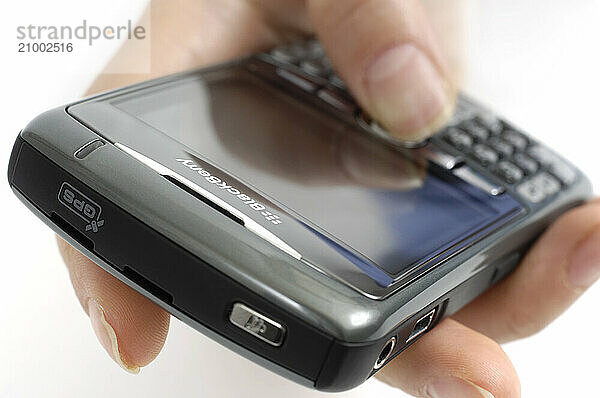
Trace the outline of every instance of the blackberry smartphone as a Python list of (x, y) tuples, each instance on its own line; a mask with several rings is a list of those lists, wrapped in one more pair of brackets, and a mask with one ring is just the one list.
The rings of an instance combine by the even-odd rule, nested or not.
[(29, 123), (17, 137), (8, 168), (9, 183), (17, 196), (45, 223), (101, 267), (197, 330), (251, 360), (293, 381), (324, 391), (344, 391), (362, 383), (440, 321), (472, 300), (512, 270), (537, 236), (559, 215), (590, 197), (591, 188), (587, 179), (568, 161), (463, 95), (451, 123), (426, 142), (401, 146), (387, 140), (382, 128), (362, 113), (328, 63), (318, 42), (309, 41), (204, 69), (155, 80), (109, 92), (46, 112)]

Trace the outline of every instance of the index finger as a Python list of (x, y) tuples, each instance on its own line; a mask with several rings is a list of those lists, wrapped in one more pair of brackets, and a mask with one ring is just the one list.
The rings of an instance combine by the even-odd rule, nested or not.
[(355, 97), (374, 119), (381, 123), (393, 137), (402, 141), (420, 141), (433, 133), (447, 121), (453, 112), (456, 93), (449, 71), (436, 42), (426, 14), (420, 2), (413, 0), (308, 0), (307, 5), (314, 27), (338, 72), (344, 79)]

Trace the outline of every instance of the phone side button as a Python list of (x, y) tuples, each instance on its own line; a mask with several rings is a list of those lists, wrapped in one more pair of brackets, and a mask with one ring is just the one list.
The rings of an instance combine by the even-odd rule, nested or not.
[(229, 319), (231, 323), (250, 334), (268, 343), (269, 344), (277, 347), (282, 345), (286, 330), (283, 325), (248, 307), (241, 303), (234, 303)]
[(99, 139), (95, 139), (85, 144), (76, 151), (75, 151), (74, 155), (77, 159), (81, 159), (80, 160), (85, 158), (94, 151), (99, 148), (105, 145), (104, 141), (103, 141)]

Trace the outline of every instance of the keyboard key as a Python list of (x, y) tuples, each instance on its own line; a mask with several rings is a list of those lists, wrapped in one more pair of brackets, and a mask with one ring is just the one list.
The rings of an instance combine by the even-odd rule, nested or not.
[(499, 159), (498, 153), (487, 146), (482, 144), (478, 144), (473, 147), (472, 152), (473, 157), (480, 163), (484, 166), (494, 165)]
[(512, 163), (507, 161), (502, 161), (498, 163), (495, 171), (497, 175), (509, 184), (513, 184), (520, 181), (524, 176), (523, 171), (518, 167)]
[(538, 203), (544, 200), (547, 196), (544, 192), (542, 188), (537, 184), (535, 180), (530, 180), (523, 183), (517, 187), (517, 192), (522, 196), (528, 201), (534, 203)]
[(503, 134), (503, 139), (512, 145), (516, 148), (520, 150), (525, 150), (529, 143), (528, 139), (522, 134), (516, 131), (512, 130), (505, 130)]
[(283, 63), (295, 64), (306, 58), (308, 53), (308, 49), (304, 46), (300, 44), (294, 44), (289, 46), (274, 48), (276, 49), (271, 50), (270, 55), (276, 60)]
[(451, 128), (447, 133), (446, 137), (449, 143), (455, 147), (460, 150), (466, 150), (470, 148), (473, 144), (473, 139), (467, 133), (460, 129), (456, 128)]
[(326, 77), (332, 74), (333, 72), (332, 68), (328, 61), (324, 57), (319, 59), (305, 61), (300, 62), (300, 67), (302, 70), (310, 75), (321, 77)]
[(518, 153), (513, 156), (512, 161), (529, 175), (536, 173), (539, 167), (537, 162), (530, 157), (522, 153)]
[(512, 145), (498, 137), (493, 137), (488, 140), (487, 144), (496, 151), (504, 158), (508, 158), (512, 156), (514, 152), (514, 148)]
[(561, 187), (559, 182), (552, 176), (547, 173), (541, 173), (534, 178), (548, 196), (558, 193)]
[(456, 125), (460, 124), (462, 122), (473, 119), (476, 113), (473, 107), (469, 102), (469, 101), (460, 95), (459, 96), (454, 112), (449, 124)]
[(544, 147), (539, 145), (529, 148), (528, 154), (537, 161), (544, 166), (548, 166), (558, 159), (557, 155), (556, 155), (551, 151)]
[(487, 113), (481, 113), (474, 118), (475, 122), (479, 124), (485, 128), (493, 134), (498, 134), (503, 130), (503, 125), (501, 121), (495, 116), (491, 114)]
[(298, 59), (293, 55), (286, 51), (285, 50), (276, 48), (270, 52), (271, 57), (277, 61), (279, 62), (292, 64), (293, 63)]
[(528, 153), (544, 166), (566, 186), (572, 184), (577, 179), (577, 175), (574, 169), (553, 152), (542, 146), (538, 145), (529, 149)]
[(484, 127), (472, 121), (466, 121), (460, 125), (460, 128), (469, 133), (476, 141), (481, 142), (485, 142), (489, 138), (490, 134), (488, 130)]
[(527, 200), (533, 203), (539, 203), (548, 197), (557, 193), (560, 189), (560, 183), (553, 177), (547, 173), (544, 172), (537, 175), (531, 179), (521, 184), (517, 188), (517, 192)]
[(561, 160), (557, 159), (552, 164), (550, 168), (550, 172), (557, 178), (558, 178), (565, 187), (573, 183), (577, 179), (577, 175), (574, 169)]

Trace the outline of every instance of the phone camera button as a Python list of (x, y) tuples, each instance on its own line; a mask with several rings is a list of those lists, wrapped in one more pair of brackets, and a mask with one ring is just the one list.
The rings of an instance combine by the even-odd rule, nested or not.
[(229, 319), (232, 324), (263, 341), (269, 344), (277, 347), (282, 345), (286, 330), (283, 325), (241, 303), (235, 303), (230, 314)]

